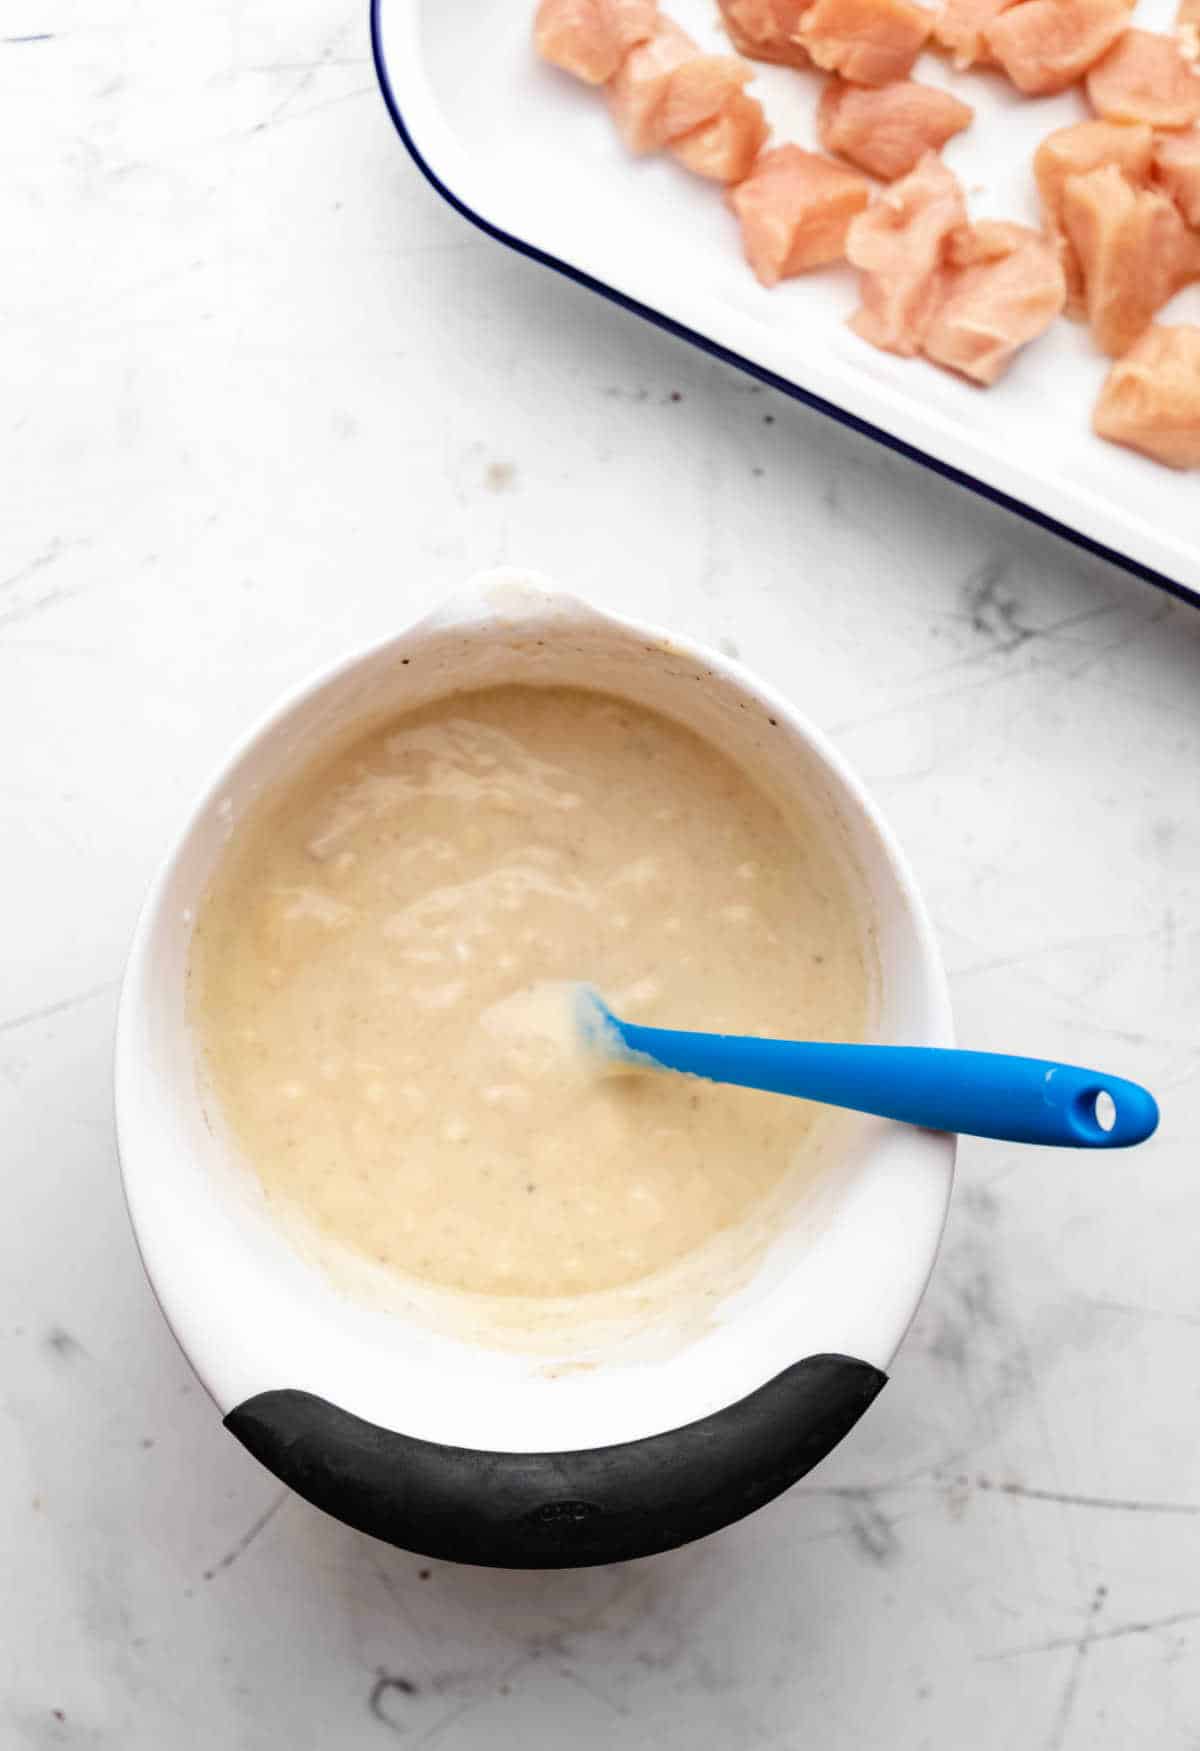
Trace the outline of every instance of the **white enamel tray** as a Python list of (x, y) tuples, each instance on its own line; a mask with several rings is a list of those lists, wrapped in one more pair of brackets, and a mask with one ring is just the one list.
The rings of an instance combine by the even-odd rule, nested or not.
[[(845, 268), (822, 270), (769, 291), (759, 287), (741, 257), (737, 227), (716, 186), (693, 177), (665, 155), (633, 160), (617, 140), (601, 95), (536, 60), (529, 39), (534, 0), (372, 0), (372, 37), (380, 84), (395, 125), (419, 166), (448, 201), (485, 231), (679, 335), (1174, 593), (1200, 605), (1200, 475), (1170, 471), (1092, 436), (1089, 416), (1107, 368), (1083, 327), (1064, 321), (1022, 354), (1002, 383), (983, 392), (923, 362), (894, 359), (861, 342), (845, 324), (856, 301), (853, 275)], [(1089, 113), (1079, 91), (1041, 100), (1021, 99), (998, 74), (954, 74), (940, 56), (927, 54), (915, 76), (956, 91), (977, 109), (972, 129), (948, 145), (944, 157), (964, 182), (972, 214), (1038, 222), (1030, 159), (1044, 134)], [(758, 64), (753, 91), (765, 105), (776, 139), (814, 147), (819, 75)], [(704, 45), (728, 50), (713, 0), (665, 0), (664, 9)], [(1162, 319), (1200, 323), (1200, 284), (1176, 297)], [(1175, 0), (1140, 0), (1136, 22), (1169, 29)]]

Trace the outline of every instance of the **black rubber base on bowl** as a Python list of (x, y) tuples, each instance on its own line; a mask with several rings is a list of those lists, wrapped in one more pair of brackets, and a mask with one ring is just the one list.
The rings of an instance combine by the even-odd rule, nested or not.
[(887, 1383), (883, 1372), (864, 1362), (835, 1354), (806, 1357), (742, 1400), (690, 1424), (641, 1440), (596, 1448), (544, 1453), (487, 1451), (431, 1443), (373, 1425), (314, 1395), (291, 1388), (264, 1392), (233, 1409), (224, 1424), (258, 1460), (301, 1496), (352, 1527), (414, 1553), (457, 1562), (506, 1568), (566, 1568), (610, 1563), (660, 1553), (716, 1531), (772, 1500), (820, 1461), (847, 1433)]

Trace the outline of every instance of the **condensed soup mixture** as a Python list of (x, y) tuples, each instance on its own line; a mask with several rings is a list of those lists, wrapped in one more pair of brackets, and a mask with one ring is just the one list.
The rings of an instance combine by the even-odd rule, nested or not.
[(565, 981), (590, 981), (620, 1015), (639, 1022), (791, 1037), (863, 1038), (870, 1004), (861, 915), (822, 832), (789, 832), (778, 810), (732, 762), (683, 726), (620, 699), (582, 690), (513, 686), (447, 698), (379, 729), (259, 805), (239, 826), (199, 912), (190, 967), (191, 1008), (212, 1101), (279, 1213), (297, 1213), (334, 1243), (401, 1276), (445, 1288), (503, 1297), (573, 1297), (638, 1282), (743, 1221), (786, 1179), (813, 1173), (821, 1112), (807, 1103), (663, 1073), (612, 1074), (574, 1047), (561, 999)]

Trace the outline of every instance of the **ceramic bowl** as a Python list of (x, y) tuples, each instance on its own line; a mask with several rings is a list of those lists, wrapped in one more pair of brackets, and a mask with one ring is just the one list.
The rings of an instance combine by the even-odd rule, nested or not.
[[(689, 724), (754, 774), (784, 810), (799, 804), (828, 831), (862, 911), (864, 938), (877, 970), (875, 1039), (941, 1047), (952, 1043), (949, 1004), (938, 952), (908, 868), (877, 809), (836, 752), (791, 704), (718, 652), (598, 610), (517, 571), (490, 573), (417, 625), (319, 675), (255, 726), (193, 809), (151, 890), (137, 926), (120, 1003), (115, 1074), (120, 1155), (129, 1210), (147, 1272), (167, 1320), (232, 1433), (298, 1493), (352, 1525), (408, 1549), (446, 1559), (516, 1567), (573, 1566), (651, 1554), (712, 1531), (769, 1500), (815, 1464), (847, 1432), (880, 1389), (932, 1269), (952, 1182), (954, 1139), (867, 1118), (835, 1127), (818, 1194), (781, 1205), (752, 1245), (686, 1267), (673, 1285), (590, 1307), (553, 1306), (527, 1328), (489, 1334), (487, 1306), (351, 1280), (273, 1214), (210, 1107), (187, 1015), (188, 948), (197, 907), (238, 821), (253, 803), (359, 727), (450, 693), (507, 682), (583, 685), (627, 697)], [(698, 1269), (710, 1279), (700, 1315), (696, 1295)]]

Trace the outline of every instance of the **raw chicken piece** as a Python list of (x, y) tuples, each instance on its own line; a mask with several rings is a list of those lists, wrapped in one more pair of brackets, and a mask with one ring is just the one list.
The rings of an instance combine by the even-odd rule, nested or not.
[(704, 124), (715, 116), (752, 76), (750, 68), (737, 57), (705, 55), (685, 32), (665, 17), (659, 20), (652, 38), (632, 49), (607, 88), (609, 105), (621, 136), (632, 152), (650, 152)]
[(874, 176), (889, 182), (909, 173), (927, 150), (940, 150), (951, 137), (965, 129), (973, 119), (974, 109), (943, 90), (910, 81), (899, 81), (877, 88), (854, 86), (837, 77), (828, 82), (819, 106), (817, 121), (819, 141), (827, 151), (838, 153)]
[(985, 44), (1016, 86), (1027, 95), (1059, 93), (1080, 79), (1129, 27), (1127, 0), (1022, 0), (991, 23), (984, 32)]
[(927, 328), (921, 349), (929, 359), (988, 386), (1006, 370), (1018, 350), (1041, 334), (1062, 310), (1065, 299), (1065, 283), (1054, 245), (1039, 232), (1019, 224), (984, 220), (951, 237), (949, 256), (956, 269), (948, 276), (946, 292)]
[(1186, 59), (1192, 62), (1200, 62), (1200, 0), (1180, 0), (1176, 23), (1176, 35), (1181, 51)]
[(699, 55), (675, 73), (669, 83), (665, 103), (659, 113), (659, 125), (667, 142), (680, 138), (717, 116), (754, 76), (747, 64), (736, 57)]
[(933, 34), (936, 43), (950, 51), (955, 69), (965, 70), (979, 63), (991, 63), (993, 58), (984, 41), (984, 33), (988, 25), (1018, 0), (947, 0), (935, 19)]
[(1067, 286), (1067, 313), (1080, 318), (1085, 314), (1082, 267), (1062, 224), (1063, 188), (1068, 177), (1085, 174), (1106, 164), (1115, 164), (1135, 187), (1149, 180), (1155, 140), (1149, 127), (1092, 120), (1071, 125), (1052, 132), (1040, 145), (1034, 157), (1034, 171), (1041, 200), (1045, 229), (1058, 246)]
[(809, 66), (809, 59), (796, 34), (801, 14), (813, 0), (719, 0), (726, 31), (738, 52), (753, 59), (802, 67)]
[(815, 0), (800, 19), (799, 36), (814, 63), (861, 85), (880, 86), (905, 78), (928, 39), (933, 25), (933, 14), (910, 0)]
[(614, 26), (619, 39), (626, 50), (651, 36), (658, 20), (658, 0), (602, 0), (602, 10), (606, 11)]
[(1095, 111), (1114, 123), (1143, 123), (1163, 129), (1185, 128), (1200, 118), (1200, 73), (1194, 70), (1171, 37), (1131, 28), (1087, 73), (1086, 90)]
[(541, 57), (590, 84), (604, 84), (616, 73), (629, 49), (653, 35), (657, 16), (657, 0), (540, 0), (534, 23), (534, 44)]
[(743, 246), (750, 265), (762, 284), (769, 287), (806, 270), (843, 258), (850, 221), (867, 206), (871, 187), (862, 176), (816, 154), (788, 144), (763, 154), (749, 177), (729, 193), (729, 203), (741, 222)]
[(738, 183), (748, 175), (767, 137), (768, 128), (761, 104), (739, 91), (713, 119), (670, 143), (670, 151), (678, 160), (695, 173), (723, 183)]
[(946, 250), (946, 264), (951, 271), (998, 261), (1007, 257), (1031, 239), (1045, 240), (1041, 233), (1016, 222), (985, 219), (967, 223), (951, 233)]
[(1087, 315), (1099, 347), (1112, 356), (1118, 356), (1136, 341), (1159, 308), (1190, 279), (1200, 274), (1200, 238), (1189, 232), (1177, 208), (1161, 190), (1135, 190), (1116, 166), (1109, 165), (1066, 180), (1063, 195), (1063, 223), (1083, 269)]
[(1101, 437), (1139, 451), (1157, 461), (1179, 469), (1200, 468), (1200, 327), (1155, 325), (1148, 328), (1134, 347), (1114, 364), (1103, 387), (1093, 415), (1093, 427)]
[(1160, 140), (1155, 150), (1154, 163), (1158, 181), (1174, 201), (1187, 224), (1200, 232), (1200, 128)]
[(847, 259), (862, 270), (860, 280), (861, 306), (849, 322), (854, 331), (876, 347), (910, 357), (917, 353), (945, 289), (949, 248), (954, 233), (968, 221), (960, 185), (935, 152), (928, 152), (911, 174), (891, 185), (877, 202), (850, 225), (846, 248)]

